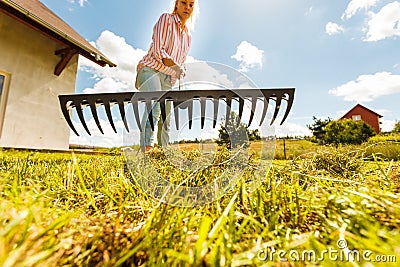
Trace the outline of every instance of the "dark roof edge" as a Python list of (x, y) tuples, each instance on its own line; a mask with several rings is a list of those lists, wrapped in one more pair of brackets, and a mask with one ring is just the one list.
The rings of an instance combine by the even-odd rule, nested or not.
[(42, 19), (38, 17), (19, 5), (11, 0), (2, 0), (2, 1), (19, 12), (30, 18), (44, 27), (55, 33), (69, 42), (90, 54), (93, 58), (94, 62), (100, 65), (103, 62), (107, 64), (111, 67), (115, 67), (116, 65), (104, 55), (99, 51), (94, 50), (78, 41), (50, 24)]
[(341, 119), (343, 118), (358, 106), (359, 106), (367, 110), (376, 115), (380, 118), (384, 117), (383, 116), (379, 114), (364, 106), (360, 104), (357, 104), (342, 116), (339, 118)]

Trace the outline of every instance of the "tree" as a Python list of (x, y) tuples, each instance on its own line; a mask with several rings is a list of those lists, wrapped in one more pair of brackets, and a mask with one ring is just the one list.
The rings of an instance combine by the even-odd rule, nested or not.
[(221, 123), (221, 127), (218, 131), (219, 133), (217, 143), (219, 145), (225, 145), (229, 148), (240, 146), (244, 144), (245, 148), (249, 146), (249, 141), (253, 141), (262, 139), (258, 130), (259, 129), (253, 130), (249, 130), (247, 125), (242, 122), (238, 123), (239, 119), (238, 115), (231, 111), (227, 125), (225, 126), (225, 121)]
[(400, 133), (400, 121), (396, 122), (396, 123), (393, 130), (391, 131), (394, 133)]
[(313, 121), (314, 121), (312, 125), (307, 125), (308, 129), (312, 130), (313, 136), (311, 139), (312, 142), (317, 142), (315, 143), (323, 144), (325, 141), (325, 128), (332, 120), (331, 118), (325, 119), (326, 120), (315, 118), (317, 117), (313, 116)]
[(372, 136), (376, 135), (375, 130), (368, 124), (363, 121), (354, 121), (350, 119), (340, 119), (342, 120), (332, 121), (327, 124), (325, 128), (325, 142), (329, 144), (360, 144), (368, 140)]
[(249, 141), (254, 141), (261, 140), (261, 136), (258, 129), (252, 130), (248, 130), (248, 128), (245, 129), (247, 129), (247, 133), (248, 135)]

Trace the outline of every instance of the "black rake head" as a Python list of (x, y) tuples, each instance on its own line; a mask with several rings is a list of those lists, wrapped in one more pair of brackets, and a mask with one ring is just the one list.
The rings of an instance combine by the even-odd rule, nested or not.
[[(244, 105), (246, 99), (251, 101), (251, 111), (249, 119), (248, 126), (252, 123), (258, 99), (263, 102), (263, 108), (260, 123), (260, 127), (265, 119), (270, 101), (275, 101), (275, 109), (270, 124), (272, 125), (277, 117), (281, 108), (282, 100), (287, 101), (287, 104), (280, 125), (285, 121), (291, 109), (293, 103), (295, 88), (282, 88), (278, 89), (232, 89), (196, 90), (170, 91), (134, 92), (109, 93), (91, 94), (59, 95), (59, 99), (62, 112), (69, 126), (78, 137), (79, 135), (72, 122), (71, 114), (71, 110), (75, 109), (81, 123), (88, 134), (91, 135), (84, 117), (83, 109), (89, 107), (94, 120), (101, 133), (104, 134), (97, 111), (98, 106), (104, 106), (107, 118), (114, 132), (117, 133), (111, 110), (112, 105), (118, 105), (120, 115), (126, 129), (129, 133), (129, 129), (126, 118), (125, 105), (132, 104), (133, 115), (141, 132), (141, 120), (139, 112), (139, 104), (144, 102), (146, 107), (145, 111), (147, 115), (152, 128), (154, 130), (153, 116), (151, 110), (155, 102), (160, 103), (161, 117), (162, 121), (165, 121), (167, 117), (166, 110), (166, 105), (169, 101), (175, 109), (179, 108), (188, 110), (189, 125), (190, 130), (192, 126), (194, 101), (200, 101), (201, 125), (202, 130), (205, 122), (206, 104), (207, 100), (211, 101), (213, 106), (213, 128), (216, 127), (220, 99), (226, 102), (226, 107), (225, 122), (228, 123), (233, 100), (238, 101), (239, 105), (239, 122), (242, 118)], [(174, 112), (176, 128), (179, 129), (179, 112)]]

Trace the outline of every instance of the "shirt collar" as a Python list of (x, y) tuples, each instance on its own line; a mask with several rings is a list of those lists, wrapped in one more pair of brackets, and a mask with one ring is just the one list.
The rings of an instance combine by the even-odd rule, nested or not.
[(181, 27), (182, 23), (180, 18), (179, 18), (178, 14), (175, 13), (173, 16), (173, 17), (175, 21), (179, 26), (180, 29), (184, 30), (188, 29), (187, 28), (186, 24), (183, 29)]

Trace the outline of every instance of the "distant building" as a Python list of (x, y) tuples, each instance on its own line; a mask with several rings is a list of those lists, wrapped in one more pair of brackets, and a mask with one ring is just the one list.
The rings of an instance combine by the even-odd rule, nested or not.
[(380, 128), (380, 124), (379, 120), (382, 116), (375, 112), (359, 104), (358, 104), (339, 119), (342, 119), (347, 118), (356, 121), (361, 121), (361, 120), (368, 124), (373, 128), (374, 128), (376, 133), (379, 134), (381, 130)]
[(69, 128), (65, 122), (59, 106), (58, 94), (73, 94), (75, 90), (76, 77), (78, 64), (78, 54), (102, 66), (116, 66), (112, 62), (74, 30), (38, 0), (0, 0), (0, 147), (6, 147), (48, 149), (69, 149)]

